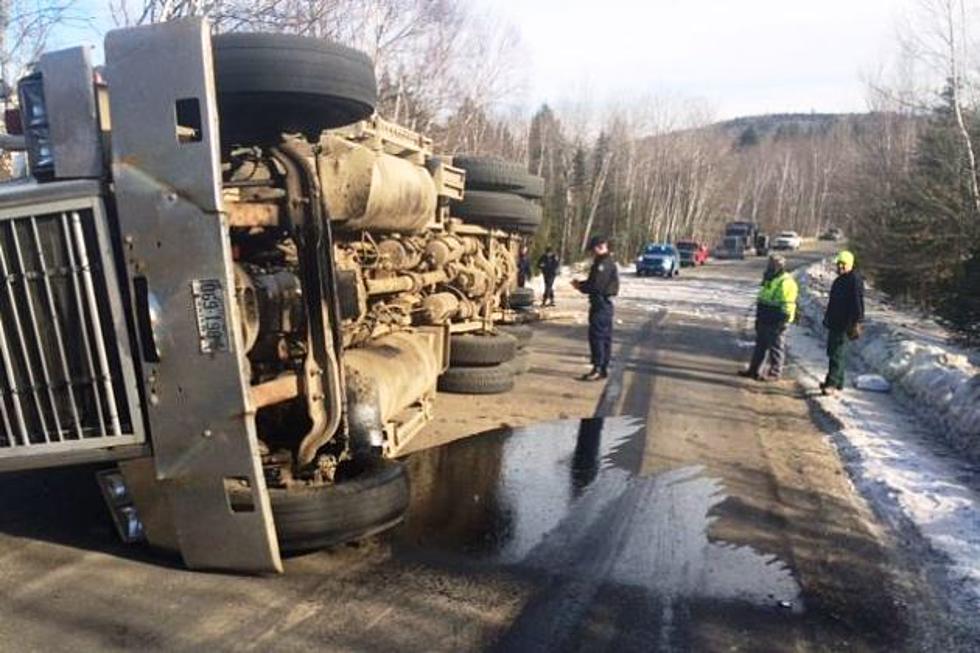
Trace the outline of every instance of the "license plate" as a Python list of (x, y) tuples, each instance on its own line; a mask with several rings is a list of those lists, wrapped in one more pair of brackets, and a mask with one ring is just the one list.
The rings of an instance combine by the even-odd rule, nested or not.
[(192, 281), (192, 288), (200, 341), (200, 353), (207, 354), (230, 351), (229, 343), (224, 293), (221, 281), (217, 279), (206, 279)]

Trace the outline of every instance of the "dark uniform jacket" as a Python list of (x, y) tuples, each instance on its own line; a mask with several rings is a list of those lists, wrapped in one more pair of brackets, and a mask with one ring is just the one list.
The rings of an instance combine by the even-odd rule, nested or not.
[(836, 278), (831, 287), (829, 300), (824, 319), (824, 326), (831, 330), (838, 331), (845, 331), (864, 319), (864, 287), (863, 280), (858, 273), (852, 271), (841, 275)]
[(551, 277), (555, 277), (559, 270), (559, 257), (555, 254), (550, 254), (544, 253), (539, 259), (537, 264), (538, 268), (544, 276)]
[(531, 277), (531, 265), (530, 258), (525, 255), (519, 255), (517, 263), (519, 285), (523, 286), (526, 280)]
[(610, 297), (617, 295), (619, 290), (619, 284), (618, 271), (615, 262), (609, 254), (604, 254), (594, 259), (587, 280), (579, 285), (579, 290), (588, 295), (591, 306), (610, 304)]

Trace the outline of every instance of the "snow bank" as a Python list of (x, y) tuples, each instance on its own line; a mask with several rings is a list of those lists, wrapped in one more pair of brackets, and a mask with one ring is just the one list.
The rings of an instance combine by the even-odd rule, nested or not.
[[(970, 353), (942, 343), (945, 338), (941, 328), (925, 319), (903, 314), (885, 305), (873, 290), (869, 289), (866, 298), (866, 327), (861, 338), (851, 346), (870, 370), (879, 374), (909, 397), (919, 413), (941, 429), (949, 443), (975, 461), (980, 463), (980, 368), (970, 360)], [(798, 273), (800, 288), (799, 304), (802, 320), (816, 332), (825, 336), (822, 319), (834, 273), (828, 261), (809, 266)]]
[[(826, 369), (826, 356), (822, 342), (805, 334), (804, 329), (790, 329), (790, 353), (802, 387), (815, 394), (814, 402), (839, 422), (839, 429), (831, 435), (855, 484), (874, 507), (876, 512), (899, 534), (918, 534), (929, 548), (940, 555), (938, 560), (924, 555), (921, 562), (927, 575), (949, 590), (950, 604), (959, 618), (976, 628), (976, 615), (980, 607), (980, 499), (974, 489), (980, 481), (976, 470), (946, 450), (946, 446), (935, 441), (932, 431), (913, 417), (904, 403), (893, 396), (867, 392), (849, 392), (833, 397), (823, 397), (814, 392)], [(908, 542), (917, 538), (902, 536)]]

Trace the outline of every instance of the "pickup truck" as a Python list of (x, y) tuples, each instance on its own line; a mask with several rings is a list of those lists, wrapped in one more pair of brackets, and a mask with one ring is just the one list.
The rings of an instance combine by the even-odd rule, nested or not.
[(709, 250), (707, 246), (701, 243), (694, 241), (678, 241), (675, 246), (679, 253), (681, 266), (697, 266), (706, 264), (709, 255)]
[(798, 250), (802, 244), (802, 239), (795, 231), (782, 231), (772, 240), (772, 249), (777, 250)]

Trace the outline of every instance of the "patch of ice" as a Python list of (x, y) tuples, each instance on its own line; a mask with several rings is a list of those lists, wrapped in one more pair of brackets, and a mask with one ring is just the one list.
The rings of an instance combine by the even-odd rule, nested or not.
[(673, 279), (664, 279), (652, 277), (637, 277), (630, 267), (621, 268), (620, 291), (617, 302), (623, 306), (646, 311), (667, 310), (675, 316), (705, 319), (727, 323), (740, 319), (748, 307), (754, 306), (756, 290), (749, 284), (734, 280), (705, 279), (681, 276)]
[(876, 374), (860, 374), (855, 380), (854, 384), (856, 388), (867, 391), (883, 393), (889, 392), (891, 388), (890, 384), (883, 376)]

